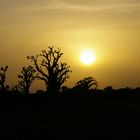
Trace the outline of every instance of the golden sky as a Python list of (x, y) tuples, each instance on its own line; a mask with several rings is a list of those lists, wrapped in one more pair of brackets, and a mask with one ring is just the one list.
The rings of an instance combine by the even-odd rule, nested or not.
[[(140, 57), (140, 0), (0, 0), (0, 66), (9, 65), (7, 81), (10, 85), (16, 84), (17, 80), (17, 75), (20, 71), (21, 67), (28, 64), (32, 64), (26, 58), (27, 55), (36, 54), (45, 49), (47, 45), (52, 45), (57, 47), (61, 47), (64, 54), (62, 59), (71, 65), (72, 72), (71, 77), (66, 84), (72, 86), (78, 80), (87, 76), (94, 76), (99, 83), (99, 87), (102, 88), (111, 84), (114, 88), (130, 86), (131, 87), (135, 87), (140, 86), (140, 63), (139, 65)], [(80, 63), (79, 58), (81, 50), (86, 48), (93, 49), (94, 53), (96, 56), (96, 62), (90, 66), (86, 66)], [(35, 87), (41, 88), (43, 84), (34, 83), (32, 90)]]

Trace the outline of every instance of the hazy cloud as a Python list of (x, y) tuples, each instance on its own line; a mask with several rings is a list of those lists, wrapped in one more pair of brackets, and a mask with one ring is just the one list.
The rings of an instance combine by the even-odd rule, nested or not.
[(26, 12), (24, 13), (31, 12), (35, 12), (43, 10), (65, 10), (82, 11), (89, 12), (87, 11), (93, 12), (91, 11), (112, 10), (117, 10), (123, 12), (132, 12), (140, 9), (140, 1), (136, 0), (98, 0), (60, 0), (38, 0), (23, 0), (25, 1), (19, 0), (4, 0), (6, 1), (0, 0), (0, 11), (6, 12), (10, 11), (11, 12)]

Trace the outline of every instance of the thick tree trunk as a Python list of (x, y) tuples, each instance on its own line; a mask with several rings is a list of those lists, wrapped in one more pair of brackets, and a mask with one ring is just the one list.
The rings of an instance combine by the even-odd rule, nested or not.
[(51, 82), (48, 86), (47, 84), (47, 92), (51, 97), (51, 95), (54, 96), (58, 94), (59, 90), (58, 85), (54, 83), (51, 84)]
[(29, 94), (29, 87), (26, 87), (24, 93), (25, 96), (28, 96)]

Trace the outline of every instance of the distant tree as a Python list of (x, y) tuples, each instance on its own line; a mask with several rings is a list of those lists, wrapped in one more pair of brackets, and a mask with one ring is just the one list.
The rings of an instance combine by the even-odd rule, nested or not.
[(11, 92), (18, 95), (21, 95), (23, 91), (23, 87), (21, 87), (19, 83), (17, 84), (12, 86), (10, 89)]
[(9, 86), (5, 84), (6, 80), (6, 71), (8, 70), (8, 66), (4, 66), (6, 67), (1, 67), (0, 70), (0, 90), (4, 91), (9, 88)]
[(66, 86), (62, 86), (61, 91), (61, 93), (66, 95), (67, 93), (67, 95), (72, 92), (72, 88)]
[(16, 87), (21, 90), (22, 88), (23, 93), (26, 95), (30, 94), (29, 93), (29, 89), (32, 83), (36, 77), (35, 74), (36, 70), (31, 66), (27, 66), (29, 67), (23, 67), (21, 71), (21, 74), (18, 75), (19, 80), (20, 78), (18, 85), (20, 87)]
[(35, 94), (38, 95), (43, 95), (45, 92), (43, 90), (39, 89), (40, 90), (37, 90)]
[(83, 79), (78, 81), (73, 88), (74, 89), (88, 90), (92, 89), (96, 89), (98, 85), (98, 82), (92, 77), (87, 77)]
[(62, 86), (62, 92), (64, 92), (70, 89), (66, 86)]
[(113, 91), (113, 87), (112, 86), (108, 86), (104, 88), (104, 91), (107, 92), (112, 92)]
[(59, 62), (61, 57), (62, 57), (63, 53), (61, 52), (60, 48), (56, 49), (53, 48), (55, 47), (48, 47), (48, 50), (45, 50), (41, 51), (41, 53), (35, 56), (28, 56), (27, 58), (31, 60), (33, 63), (35, 67), (38, 72), (38, 74), (37, 76), (39, 79), (44, 81), (46, 85), (47, 92), (53, 94), (57, 93), (60, 89), (63, 84), (69, 77), (69, 73), (71, 72), (70, 68), (71, 67), (66, 64), (68, 63), (61, 63)]
[(106, 86), (104, 89), (104, 95), (110, 97), (110, 98), (115, 97), (115, 96), (114, 92), (115, 94), (113, 87), (111, 86)]

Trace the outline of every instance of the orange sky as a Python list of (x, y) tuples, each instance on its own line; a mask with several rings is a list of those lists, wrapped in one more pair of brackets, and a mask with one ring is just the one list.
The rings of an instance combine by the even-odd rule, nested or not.
[[(64, 53), (62, 61), (63, 60), (70, 64), (73, 71), (70, 78), (66, 84), (72, 86), (78, 80), (87, 76), (92, 76), (96, 78), (99, 83), (99, 87), (102, 88), (111, 84), (114, 88), (130, 86), (131, 87), (135, 87), (140, 86), (140, 74), (139, 76), (140, 66), (139, 62), (140, 58), (140, 1), (138, 0), (73, 0), (23, 0), (0, 0), (0, 45), (1, 49), (0, 54), (0, 66), (7, 65), (9, 66), (7, 78), (8, 84), (12, 85), (17, 83), (17, 75), (20, 71), (21, 67), (28, 64), (32, 64), (26, 59), (27, 55), (39, 53), (41, 50), (45, 49), (47, 45), (52, 45), (57, 47), (61, 47)], [(79, 60), (81, 50), (86, 48), (93, 49), (96, 56), (96, 61), (93, 65), (89, 66), (82, 65)], [(31, 90), (42, 88), (42, 83), (34, 83)]]

